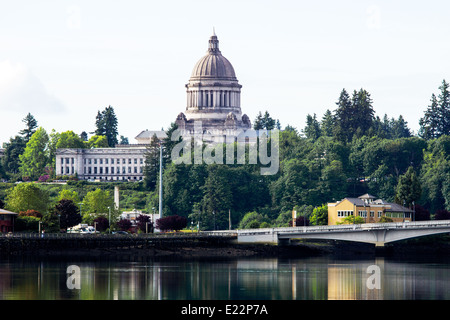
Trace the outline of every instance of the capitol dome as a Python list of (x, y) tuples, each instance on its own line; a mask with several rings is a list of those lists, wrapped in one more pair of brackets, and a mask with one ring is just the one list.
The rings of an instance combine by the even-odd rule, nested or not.
[(210, 37), (209, 44), (208, 53), (197, 62), (192, 72), (191, 76), (191, 80), (204, 80), (208, 79), (231, 80), (237, 80), (234, 69), (230, 62), (222, 55), (219, 49), (217, 36), (214, 34)]
[(193, 133), (196, 129), (194, 123), (201, 124), (203, 131), (213, 136), (221, 136), (235, 133), (239, 130), (246, 130), (251, 128), (251, 123), (247, 116), (242, 114), (240, 106), (240, 96), (242, 87), (239, 83), (232, 65), (221, 53), (217, 36), (213, 33), (209, 40), (208, 51), (195, 65), (188, 83), (185, 85), (187, 97), (185, 112), (178, 115), (176, 123), (180, 129)]

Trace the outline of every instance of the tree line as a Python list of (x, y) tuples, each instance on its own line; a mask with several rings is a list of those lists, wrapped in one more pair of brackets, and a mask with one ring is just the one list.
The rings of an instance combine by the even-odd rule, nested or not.
[[(22, 121), (25, 125), (25, 128), (3, 145), (4, 149), (4, 155), (1, 159), (0, 164), (0, 178), (12, 181), (46, 181), (55, 177), (55, 159), (56, 149), (61, 148), (105, 148), (114, 147), (118, 142), (118, 120), (112, 106), (108, 106), (102, 111), (98, 111), (95, 123), (95, 130), (89, 139), (86, 130), (78, 134), (70, 130), (59, 133), (54, 130), (47, 132), (43, 127), (39, 127), (37, 121), (33, 115), (28, 113)], [(120, 144), (128, 144), (128, 139), (120, 135)]]
[[(306, 125), (300, 130), (291, 125), (286, 125), (279, 135), (279, 149), (280, 161), (278, 174), (272, 175), (260, 175), (260, 164), (175, 164), (170, 161), (171, 150), (178, 141), (164, 140), (163, 159), (163, 215), (185, 217), (189, 224), (199, 225), (201, 229), (223, 229), (249, 226), (287, 226), (291, 221), (291, 213), (294, 208), (304, 220), (298, 223), (326, 224), (326, 204), (349, 196), (354, 197), (367, 193), (410, 207), (414, 205), (417, 212), (423, 212), (423, 217), (445, 217), (450, 209), (450, 136), (445, 129), (449, 120), (449, 87), (444, 79), (437, 95), (432, 95), (431, 104), (425, 108), (418, 135), (412, 133), (402, 115), (395, 119), (386, 115), (381, 118), (376, 115), (370, 93), (363, 89), (353, 91), (351, 95), (344, 88), (338, 96), (335, 107), (327, 110), (319, 121), (316, 114), (306, 116)], [(127, 198), (139, 208), (149, 213), (158, 208), (159, 170), (159, 141), (154, 138), (147, 150), (144, 182), (139, 184), (138, 198), (131, 195)], [(258, 114), (254, 122), (254, 129), (268, 129), (281, 128), (281, 124), (267, 112)], [(169, 138), (176, 127), (174, 123), (165, 130)], [(433, 112), (438, 112), (439, 116), (432, 119)]]
[[(450, 216), (450, 144), (450, 135), (433, 136), (422, 134), (430, 130), (423, 127), (429, 122), (422, 121), (419, 135), (414, 135), (401, 115), (396, 119), (376, 116), (370, 93), (363, 89), (353, 91), (351, 96), (344, 88), (338, 97), (334, 111), (327, 110), (319, 122), (315, 114), (307, 116), (306, 125), (301, 132), (289, 124), (279, 134), (280, 171), (274, 176), (260, 176), (259, 165), (174, 164), (169, 161), (164, 163), (163, 180), (163, 211), (165, 215), (180, 215), (204, 229), (227, 229), (230, 223), (234, 226), (244, 226), (241, 221), (248, 221), (248, 225), (277, 226), (287, 226), (291, 221), (291, 211), (296, 208), (299, 215), (308, 220), (303, 223), (326, 224), (325, 204), (349, 197), (356, 197), (367, 192), (385, 200), (409, 207), (415, 206), (419, 217)], [(146, 179), (150, 192), (150, 206), (158, 206), (159, 143), (155, 140), (147, 155)], [(264, 115), (260, 112), (254, 122), (255, 128), (275, 128), (281, 125), (266, 111)], [(440, 87), (439, 104), (442, 109), (449, 109), (448, 98), (448, 86), (444, 80)], [(440, 127), (450, 118), (441, 117)], [(168, 133), (176, 128), (173, 123)], [(424, 118), (430, 112), (427, 108)], [(170, 148), (163, 152), (170, 154)]]

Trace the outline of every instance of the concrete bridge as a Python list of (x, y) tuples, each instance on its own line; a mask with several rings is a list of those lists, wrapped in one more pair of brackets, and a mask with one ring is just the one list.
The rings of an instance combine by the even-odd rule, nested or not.
[(317, 239), (340, 240), (371, 243), (377, 246), (383, 246), (387, 243), (412, 238), (437, 234), (450, 233), (450, 220), (435, 220), (431, 221), (406, 222), (398, 223), (374, 223), (347, 225), (323, 226), (315, 226), (280, 228), (247, 229), (237, 230), (237, 242), (242, 243), (287, 243), (292, 239)]

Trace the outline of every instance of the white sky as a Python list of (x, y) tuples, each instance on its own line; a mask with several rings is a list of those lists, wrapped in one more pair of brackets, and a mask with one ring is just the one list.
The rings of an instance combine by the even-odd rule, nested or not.
[(233, 65), (242, 88), (241, 107), (253, 122), (258, 112), (266, 110), (284, 126), (289, 124), (300, 129), (304, 127), (307, 113), (316, 113), (320, 120), (326, 109), (334, 110), (340, 91), (344, 88), (349, 92), (363, 88), (371, 93), (377, 115), (393, 117), (404, 116), (410, 128), (418, 131), (418, 122), (429, 102), (432, 93), (437, 93), (443, 78), (450, 82), (450, 1), (294, 1), (281, 0), (175, 1), (75, 1), (18, 1), (2, 1), (0, 10), (0, 146), (25, 126), (21, 121), (29, 111), (47, 131), (94, 131), (96, 112), (112, 104), (119, 121), (119, 134), (128, 137), (132, 144), (139, 131), (166, 129), (185, 108), (186, 96), (185, 87), (195, 63), (206, 53), (210, 36), (214, 26), (222, 53)]

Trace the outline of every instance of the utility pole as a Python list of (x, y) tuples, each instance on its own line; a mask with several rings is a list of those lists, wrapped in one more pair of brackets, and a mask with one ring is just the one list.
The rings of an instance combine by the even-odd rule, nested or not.
[(160, 140), (160, 169), (159, 193), (159, 218), (162, 218), (162, 200), (163, 202), (162, 195), (162, 160), (163, 162), (162, 153), (162, 143)]

